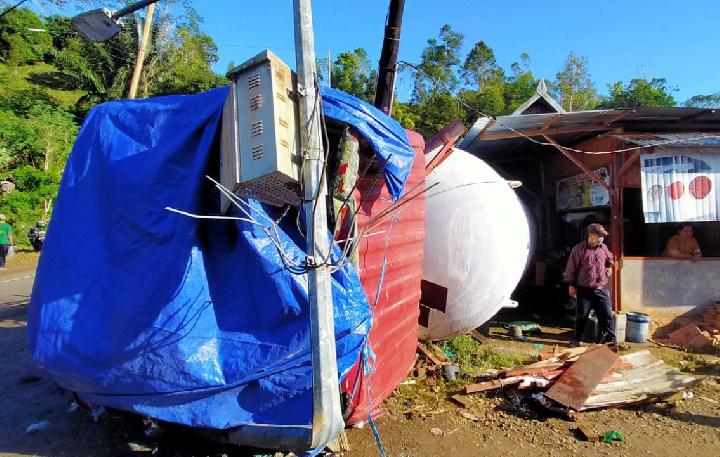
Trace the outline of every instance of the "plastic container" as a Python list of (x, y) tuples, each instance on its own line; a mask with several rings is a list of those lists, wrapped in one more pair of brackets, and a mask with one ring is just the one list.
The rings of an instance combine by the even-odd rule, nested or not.
[(627, 341), (639, 343), (645, 343), (647, 340), (650, 322), (651, 321), (650, 316), (644, 313), (636, 312), (629, 312), (626, 314), (627, 318), (627, 328), (626, 337)]
[(599, 326), (597, 318), (594, 310), (591, 310), (588, 316), (587, 322), (581, 338), (582, 341), (594, 343), (598, 341), (599, 330)]
[(619, 313), (615, 313), (613, 317), (614, 317), (614, 327), (616, 339), (616, 343), (625, 343), (626, 339), (627, 315)]
[(457, 380), (457, 376), (459, 372), (459, 367), (455, 365), (444, 365), (443, 368), (444, 375), (446, 380), (451, 381)]

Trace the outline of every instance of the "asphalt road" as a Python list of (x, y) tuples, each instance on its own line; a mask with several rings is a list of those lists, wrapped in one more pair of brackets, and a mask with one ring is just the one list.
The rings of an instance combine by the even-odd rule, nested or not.
[(22, 311), (25, 305), (29, 300), (35, 276), (34, 265), (24, 268), (20, 268), (16, 271), (9, 270), (3, 271), (0, 277), (0, 317), (9, 316)]

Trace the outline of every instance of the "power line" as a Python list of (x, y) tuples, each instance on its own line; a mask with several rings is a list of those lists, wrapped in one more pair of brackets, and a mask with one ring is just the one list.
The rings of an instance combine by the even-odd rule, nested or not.
[(673, 144), (684, 144), (690, 142), (708, 138), (717, 138), (717, 135), (701, 135), (686, 138), (660, 141), (645, 145), (614, 150), (604, 151), (587, 151), (564, 146), (538, 140), (519, 131), (512, 127), (501, 122), (498, 117), (489, 115), (470, 105), (452, 93), (452, 91), (442, 82), (427, 74), (423, 69), (418, 66), (405, 61), (399, 61), (398, 65), (405, 65), (412, 68), (421, 73), (441, 89), (449, 93), (455, 100), (466, 108), (482, 117), (493, 119), (497, 125), (501, 125), (517, 135), (526, 139), (531, 142), (541, 146), (546, 146), (556, 148), (572, 152), (591, 155), (600, 155), (626, 152)]
[(0, 14), (0, 18), (17, 8), (29, 0), (22, 0), (10, 7), (1, 13)]

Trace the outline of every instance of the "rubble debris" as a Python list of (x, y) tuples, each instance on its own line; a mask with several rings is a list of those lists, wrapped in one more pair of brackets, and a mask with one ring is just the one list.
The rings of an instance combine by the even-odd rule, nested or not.
[(578, 426), (574, 431), (576, 435), (579, 438), (584, 441), (592, 442), (596, 442), (600, 441), (601, 437), (598, 433), (594, 433), (587, 428), (582, 426)]
[(345, 431), (346, 430), (342, 430), (336, 439), (327, 444), (327, 449), (329, 449), (331, 453), (336, 454), (341, 454), (351, 450), (349, 440)]
[(549, 398), (576, 411), (580, 410), (597, 385), (601, 382), (603, 378), (620, 356), (605, 346), (598, 346), (582, 354), (555, 382), (545, 395)]
[(662, 361), (651, 355), (649, 351), (645, 350), (625, 355), (620, 358), (631, 367), (612, 372), (610, 380), (604, 381), (597, 385), (592, 395), (586, 401), (581, 410), (585, 410), (634, 404), (664, 401), (673, 394), (693, 385), (699, 381), (698, 377), (683, 373), (670, 367)]
[(480, 422), (481, 420), (478, 416), (474, 415), (463, 410), (460, 410), (458, 414), (462, 417), (473, 422)]
[(698, 326), (692, 323), (688, 323), (679, 329), (669, 334), (669, 339), (670, 343), (680, 347), (696, 349), (700, 349), (705, 347), (712, 346), (714, 340), (709, 332), (700, 330)]
[(619, 356), (605, 345), (588, 348), (579, 348), (550, 355), (546, 360), (505, 370), (492, 379), (467, 385), (463, 389), (466, 395), (475, 393), (507, 388), (509, 398), (521, 401), (533, 401), (547, 410), (560, 414), (573, 421), (580, 420), (580, 413), (588, 410), (692, 398), (692, 393), (683, 391), (698, 382), (700, 378), (682, 372), (669, 366), (646, 350)]
[(138, 443), (132, 442), (127, 442), (128, 446), (132, 452), (136, 452), (140, 453), (145, 452), (152, 452), (155, 450), (151, 448)]
[(450, 362), (442, 362), (434, 355), (427, 349), (423, 343), (418, 342), (417, 347), (417, 351), (427, 359), (437, 366), (441, 366), (446, 364), (450, 364)]
[(468, 408), (471, 404), (471, 400), (467, 397), (459, 394), (454, 395), (449, 398), (464, 408)]

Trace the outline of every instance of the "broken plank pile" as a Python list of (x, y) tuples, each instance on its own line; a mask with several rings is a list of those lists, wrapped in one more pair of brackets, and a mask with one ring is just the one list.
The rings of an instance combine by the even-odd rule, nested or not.
[(677, 318), (674, 322), (682, 326), (668, 335), (668, 339), (657, 339), (658, 343), (673, 345), (681, 348), (696, 349), (720, 348), (720, 300), (704, 310), (700, 316)]
[(604, 345), (588, 348), (578, 348), (551, 355), (540, 362), (503, 371), (496, 379), (465, 386), (465, 394), (500, 389), (505, 387), (529, 393), (533, 399), (548, 409), (569, 414), (595, 409), (662, 401), (699, 381), (697, 377), (682, 373), (670, 367), (645, 350), (623, 356), (619, 356)]

